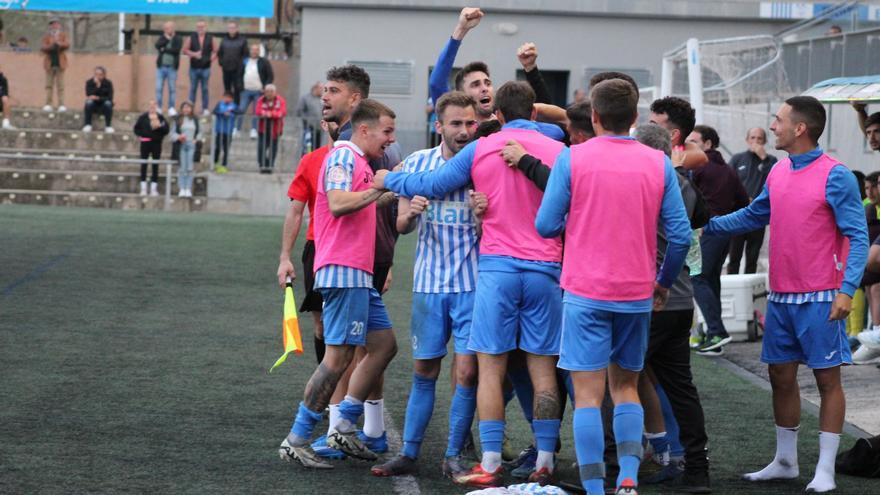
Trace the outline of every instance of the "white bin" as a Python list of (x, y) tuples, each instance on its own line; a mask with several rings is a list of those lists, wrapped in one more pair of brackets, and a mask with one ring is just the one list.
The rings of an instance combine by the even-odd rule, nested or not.
[[(721, 315), (725, 328), (734, 341), (755, 341), (763, 332), (763, 322), (756, 321), (756, 312), (761, 319), (766, 312), (767, 302), (768, 282), (766, 273), (734, 275), (721, 275)], [(705, 320), (698, 310), (698, 321), (705, 331)]]

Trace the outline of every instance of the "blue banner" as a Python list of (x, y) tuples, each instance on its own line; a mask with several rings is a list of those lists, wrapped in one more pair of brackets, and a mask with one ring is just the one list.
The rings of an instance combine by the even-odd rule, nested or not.
[(252, 17), (274, 17), (274, 0), (268, 0), (0, 0), (0, 6), (16, 10), (34, 10), (64, 12), (91, 12), (203, 16)]

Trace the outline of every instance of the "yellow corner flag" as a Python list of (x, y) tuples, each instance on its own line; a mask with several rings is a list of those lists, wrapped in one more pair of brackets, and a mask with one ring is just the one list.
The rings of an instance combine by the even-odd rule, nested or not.
[(303, 354), (303, 348), (302, 339), (299, 325), (291, 278), (288, 276), (285, 291), (284, 306), (283, 329), (283, 335), (284, 353), (269, 370), (270, 373), (281, 364), (285, 362), (290, 353)]

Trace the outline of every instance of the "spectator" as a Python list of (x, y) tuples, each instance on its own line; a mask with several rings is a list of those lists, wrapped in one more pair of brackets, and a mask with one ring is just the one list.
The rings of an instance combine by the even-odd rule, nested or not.
[(267, 84), (264, 89), (264, 94), (256, 101), (256, 115), (259, 120), (258, 131), (258, 162), (261, 173), (271, 174), (274, 167), (274, 162), (277, 154), (278, 142), (283, 130), (283, 118), (287, 115), (286, 103), (283, 97), (277, 94), (277, 90), (274, 84)]
[(829, 29), (825, 32), (825, 36), (837, 36), (842, 34), (842, 30), (841, 26), (837, 25), (833, 25), (829, 27)]
[(199, 121), (194, 115), (194, 105), (187, 100), (180, 104), (180, 113), (174, 121), (171, 137), (173, 144), (172, 159), (177, 158), (179, 162), (178, 191), (178, 197), (192, 197), (192, 188), (194, 163), (197, 152), (198, 145), (202, 138)]
[(241, 87), (240, 84), (240, 73), (242, 64), (248, 53), (247, 40), (242, 37), (239, 33), (238, 23), (234, 21), (230, 21), (227, 25), (227, 33), (220, 42), (217, 57), (222, 68), (224, 89), (233, 93), (235, 104), (239, 103)]
[(103, 113), (105, 121), (104, 133), (113, 133), (114, 130), (111, 125), (113, 112), (113, 100), (114, 92), (112, 82), (106, 78), (106, 71), (104, 67), (99, 66), (94, 69), (94, 74), (92, 78), (88, 79), (85, 86), (86, 98), (84, 112), (84, 123), (83, 132), (92, 132), (92, 114), (97, 111)]
[[(257, 101), (266, 86), (274, 82), (274, 74), (270, 62), (260, 55), (261, 48), (260, 44), (253, 44), (250, 48), (249, 57), (242, 62), (240, 66), (238, 87), (243, 89), (239, 111), (238, 130), (242, 128), (243, 117), (252, 103)], [(253, 117), (249, 138), (256, 139), (257, 135), (256, 117)]]
[[(215, 150), (213, 159), (215, 170), (218, 174), (223, 174), (228, 172), (228, 155), (229, 147), (235, 125), (236, 113), (237, 107), (233, 100), (233, 94), (228, 91), (224, 92), (222, 100), (216, 105), (213, 112), (215, 116), (215, 140), (214, 142)], [(223, 155), (222, 166), (219, 160), (221, 150)]]
[(578, 88), (573, 93), (573, 99), (572, 103), (567, 106), (569, 106), (580, 103), (589, 101), (585, 90)]
[[(710, 160), (705, 166), (693, 172), (693, 182), (705, 200), (713, 217), (727, 214), (749, 205), (749, 198), (742, 184), (732, 168), (727, 165), (717, 148), (720, 143), (719, 135), (712, 127), (697, 125), (687, 139), (701, 148)], [(692, 278), (693, 286), (696, 300), (705, 319), (707, 328), (704, 343), (699, 347), (698, 354), (709, 356), (719, 356), (723, 354), (723, 348), (731, 339), (725, 328), (721, 317), (720, 288), (720, 276), (730, 243), (729, 236), (705, 236), (700, 239), (702, 263), (701, 273)]]
[(14, 52), (30, 52), (31, 50), (29, 46), (29, 42), (28, 38), (22, 36), (18, 38), (17, 42), (11, 45), (11, 47)]
[[(140, 115), (134, 126), (134, 132), (140, 142), (140, 156), (142, 160), (149, 158), (153, 160), (161, 159), (162, 141), (169, 132), (169, 127), (165, 119), (159, 111), (158, 105), (155, 101), (151, 101), (147, 111)], [(158, 163), (152, 161), (152, 171), (150, 183), (150, 196), (158, 196)], [(144, 197), (147, 193), (147, 169), (148, 161), (143, 161), (141, 165), (140, 184), (140, 195)]]
[(68, 65), (66, 53), (70, 46), (67, 34), (62, 30), (60, 20), (53, 17), (49, 22), (49, 29), (42, 39), (41, 50), (44, 55), (43, 63), (46, 74), (46, 103), (42, 110), (49, 112), (53, 111), (52, 102), (53, 87), (57, 93), (58, 111), (65, 112), (66, 108), (63, 103), (64, 89), (63, 75)]
[(305, 94), (300, 98), (295, 111), (295, 116), (301, 119), (303, 128), (303, 154), (310, 152), (320, 147), (321, 139), (321, 128), (320, 124), (322, 117), (323, 102), (321, 100), (323, 86), (321, 82), (316, 82), (311, 88), (309, 93)]
[(189, 100), (195, 105), (197, 89), (201, 85), (202, 107), (202, 112), (205, 116), (210, 115), (209, 104), (209, 81), (212, 61), (217, 58), (215, 52), (215, 42), (211, 34), (206, 33), (206, 21), (198, 21), (195, 26), (197, 31), (191, 34), (184, 43), (183, 54), (190, 57), (190, 67), (189, 71), (190, 83)]
[(163, 33), (154, 44), (158, 52), (157, 61), (156, 96), (157, 109), (161, 114), (163, 107), (163, 91), (166, 80), (167, 81), (169, 97), (168, 114), (172, 117), (176, 115), (175, 105), (176, 99), (176, 82), (182, 44), (182, 38), (176, 34), (174, 21), (167, 21), (163, 27)]
[[(749, 150), (731, 156), (730, 166), (735, 170), (747, 193), (750, 201), (757, 197), (762, 191), (768, 175), (777, 158), (766, 151), (767, 134), (763, 128), (757, 127), (748, 130), (746, 141)], [(757, 273), (757, 263), (765, 234), (765, 228), (753, 232), (732, 237), (730, 247), (730, 258), (727, 274), (738, 274), (744, 248), (746, 253), (745, 274)]]
[(9, 95), (9, 88), (8, 81), (4, 74), (0, 70), (0, 109), (3, 112), (2, 127), (4, 129), (12, 130), (16, 128), (11, 125), (9, 117), (11, 114), (11, 105)]

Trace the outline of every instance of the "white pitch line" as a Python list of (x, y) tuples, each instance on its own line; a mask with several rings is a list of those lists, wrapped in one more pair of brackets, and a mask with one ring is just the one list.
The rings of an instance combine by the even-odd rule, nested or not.
[[(393, 488), (395, 493), (399, 495), (419, 495), (421, 494), (419, 485), (415, 477), (410, 475), (392, 477)], [(387, 438), (389, 446), (389, 455), (393, 456), (400, 452), (402, 447), (402, 443), (400, 435), (394, 427), (392, 418), (386, 408), (384, 414)]]

